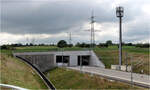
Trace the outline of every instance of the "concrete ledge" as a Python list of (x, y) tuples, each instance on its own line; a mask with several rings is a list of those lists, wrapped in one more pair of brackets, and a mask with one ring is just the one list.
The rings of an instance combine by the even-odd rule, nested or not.
[[(126, 67), (126, 65), (121, 65), (120, 69), (122, 70), (120, 71), (126, 71), (126, 68), (127, 68), (127, 71), (130, 72), (131, 70), (131, 66), (128, 66)], [(119, 65), (111, 65), (111, 69), (115, 70), (119, 70)]]

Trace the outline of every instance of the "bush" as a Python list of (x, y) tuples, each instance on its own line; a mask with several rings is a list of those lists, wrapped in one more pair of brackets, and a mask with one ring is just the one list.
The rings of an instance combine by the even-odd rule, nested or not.
[(97, 46), (100, 48), (108, 48), (108, 44), (102, 43), (101, 43)]
[(68, 44), (68, 47), (73, 47), (73, 44)]
[(134, 45), (137, 47), (144, 48), (149, 48), (150, 46), (147, 42), (146, 44), (138, 44)]
[(129, 46), (133, 46), (133, 44), (132, 43), (128, 43), (125, 45)]
[(14, 50), (16, 49), (12, 46), (8, 45), (2, 45), (1, 47), (0, 45), (0, 49), (13, 50)]
[(76, 47), (89, 48), (90, 48), (90, 44), (83, 43), (79, 44), (81, 43), (77, 43), (76, 46)]

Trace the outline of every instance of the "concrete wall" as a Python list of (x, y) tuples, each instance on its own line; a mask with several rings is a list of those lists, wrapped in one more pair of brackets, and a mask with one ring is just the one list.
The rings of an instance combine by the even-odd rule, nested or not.
[(14, 53), (14, 57), (15, 56), (17, 55), (22, 57), (28, 60), (33, 64), (38, 67), (41, 71), (45, 71), (52, 68), (57, 66), (56, 60), (56, 56), (59, 55), (67, 56), (71, 57), (69, 59), (69, 66), (77, 66), (78, 64), (78, 56), (90, 56), (90, 60), (89, 63), (90, 61), (89, 65), (91, 66), (95, 66), (105, 68), (104, 64), (102, 63), (93, 51), (64, 51), (63, 53), (61, 52), (30, 52), (18, 53)]
[(77, 66), (78, 64), (78, 56), (76, 55), (72, 55), (71, 54), (70, 59), (69, 65), (72, 66)]
[(101, 61), (100, 59), (99, 61), (99, 59), (93, 51), (90, 52), (91, 54), (90, 66), (95, 66), (105, 68), (105, 66)]
[(52, 54), (48, 54), (50, 55), (20, 55), (21, 57), (27, 60), (35, 66), (41, 70), (41, 72), (42, 72), (46, 71), (55, 67), (56, 65), (54, 62), (54, 55)]
[[(119, 65), (111, 65), (111, 69), (118, 70), (119, 70)], [(122, 71), (126, 71), (126, 65), (121, 65), (121, 69)], [(127, 71), (131, 72), (129, 71), (131, 71), (131, 66), (127, 66)]]
[[(69, 56), (70, 58), (69, 57), (70, 62), (69, 60), (69, 66), (77, 66), (78, 64), (78, 56), (82, 55), (82, 56), (86, 55), (90, 55), (90, 52), (88, 51), (64, 51), (63, 53), (61, 52), (57, 52), (53, 53), (55, 54), (55, 58), (58, 54), (59, 55)], [(56, 58), (55, 59), (54, 61), (56, 61)]]

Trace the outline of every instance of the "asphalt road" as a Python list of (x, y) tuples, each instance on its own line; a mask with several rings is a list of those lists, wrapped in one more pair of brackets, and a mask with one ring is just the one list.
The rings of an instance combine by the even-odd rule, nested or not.
[[(81, 66), (76, 67), (68, 67), (68, 68), (76, 70), (79, 70), (80, 72), (80, 68), (82, 71), (83, 72), (99, 75), (113, 80), (123, 81), (121, 82), (131, 83), (131, 73), (129, 72), (118, 71), (116, 70), (106, 69), (98, 67), (83, 66), (82, 69), (80, 67)], [(132, 74), (133, 76), (133, 81), (134, 85), (136, 85), (141, 86), (146, 88), (150, 88), (150, 75), (146, 75), (134, 73)]]

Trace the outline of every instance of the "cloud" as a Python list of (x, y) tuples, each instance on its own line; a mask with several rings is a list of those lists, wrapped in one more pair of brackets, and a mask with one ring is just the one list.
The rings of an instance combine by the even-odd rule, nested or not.
[[(2, 25), (3, 31), (1, 32), (6, 32), (18, 34), (27, 33), (57, 33), (68, 30), (69, 29), (73, 27), (76, 27), (80, 25), (85, 22), (89, 21), (90, 13), (91, 15), (91, 10), (94, 9), (96, 13), (97, 12), (100, 12), (95, 14), (97, 14), (97, 22), (106, 22), (114, 20), (112, 19), (112, 15), (113, 17), (110, 7), (107, 7), (108, 10), (105, 10), (104, 6), (106, 6), (103, 4), (111, 4), (107, 2), (103, 3), (100, 3), (100, 6), (95, 3), (92, 1), (86, 2), (88, 1), (83, 0), (83, 1), (78, 0), (76, 1), (70, 1), (62, 2), (64, 1), (56, 2), (50, 2), (39, 5), (39, 7), (33, 7), (33, 4), (28, 2), (24, 3), (10, 3), (8, 4), (2, 3)], [(36, 3), (38, 2), (33, 2)]]
[[(30, 34), (32, 36), (38, 35), (37, 36), (41, 34), (47, 36), (45, 35), (53, 36), (53, 40), (57, 41), (62, 38), (66, 39), (67, 38), (63, 38), (64, 33), (71, 32), (74, 34), (74, 41), (79, 42), (77, 41), (82, 41), (89, 42), (90, 34), (89, 32), (84, 32), (84, 30), (86, 30), (90, 28), (90, 20), (91, 12), (92, 8), (94, 10), (95, 20), (97, 24), (94, 28), (102, 30), (102, 32), (97, 32), (97, 34), (96, 38), (97, 42), (102, 42), (106, 41), (106, 39), (112, 40), (115, 42), (119, 41), (118, 40), (118, 20), (115, 14), (115, 8), (118, 4), (123, 6), (125, 10), (123, 20), (123, 37), (124, 41), (134, 42), (137, 41), (147, 40), (149, 37), (149, 31), (150, 27), (149, 22), (150, 24), (149, 9), (150, 1), (146, 0), (116, 0), (114, 1), (106, 0), (72, 0), (23, 0), (2, 0), (1, 5), (1, 34), (5, 33), (13, 35), (14, 38), (16, 34), (17, 35), (26, 35)], [(39, 42), (41, 42), (45, 40), (46, 43), (47, 39), (52, 40), (51, 37), (45, 38), (41, 40), (39, 36)], [(19, 40), (14, 40), (14, 42), (19, 42), (23, 41), (21, 37)], [(54, 37), (58, 35), (62, 36), (61, 37), (61, 38), (56, 37)], [(3, 34), (3, 37), (7, 37), (7, 35)], [(9, 40), (5, 39), (5, 41), (10, 42)], [(83, 35), (86, 38), (82, 38)]]

